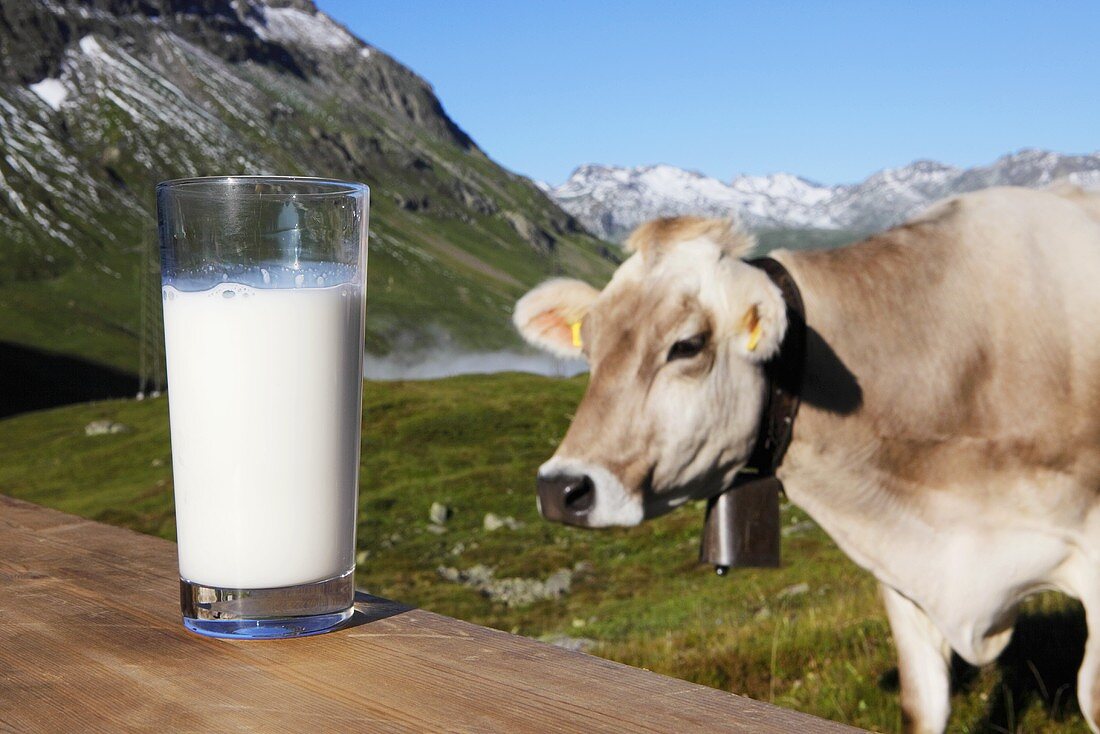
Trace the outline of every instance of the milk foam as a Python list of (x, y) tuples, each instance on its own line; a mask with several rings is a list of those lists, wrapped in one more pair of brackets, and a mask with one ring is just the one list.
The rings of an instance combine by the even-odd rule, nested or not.
[[(211, 587), (264, 588), (295, 585), (332, 578), (353, 569), (361, 410), (363, 289), (357, 282), (327, 283), (315, 268), (276, 275), (297, 280), (297, 287), (274, 287), (270, 270), (235, 273), (233, 280), (201, 291), (181, 279), (163, 288), (164, 316), (180, 574), (186, 580)], [(348, 274), (330, 267), (336, 281)]]

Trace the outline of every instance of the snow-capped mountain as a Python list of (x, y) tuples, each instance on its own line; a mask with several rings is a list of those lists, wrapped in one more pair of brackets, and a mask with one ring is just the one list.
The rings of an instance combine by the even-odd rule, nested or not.
[(900, 168), (885, 169), (856, 184), (826, 186), (785, 172), (764, 176), (740, 176), (727, 183), (708, 176), (667, 165), (626, 168), (589, 164), (579, 167), (560, 187), (542, 186), (557, 202), (596, 235), (618, 241), (636, 225), (654, 217), (687, 214), (710, 216), (738, 216), (746, 226), (756, 229), (839, 229), (865, 232), (878, 230), (898, 223), (942, 197), (997, 185), (1042, 186), (1061, 178), (1088, 187), (1100, 187), (1100, 152), (1089, 155), (1066, 155), (1040, 150), (1024, 150), (1005, 156), (987, 166), (963, 169), (923, 159)]

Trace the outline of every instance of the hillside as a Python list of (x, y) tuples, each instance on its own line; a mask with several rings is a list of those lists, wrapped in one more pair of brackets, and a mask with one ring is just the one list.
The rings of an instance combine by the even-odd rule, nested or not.
[(318, 11), (309, 0), (101, 0), (93, 4), (79, 1), (7, 0), (0, 7), (0, 332), (0, 343), (62, 353), (132, 372), (138, 370), (142, 296), (155, 286), (153, 187), (160, 180), (184, 176), (259, 173), (339, 177), (367, 182), (372, 188), (367, 343), (374, 354), (443, 342), (464, 349), (500, 348), (518, 343), (508, 324), (509, 307), (525, 288), (550, 274), (568, 273), (594, 281), (605, 279), (613, 267), (611, 253), (528, 181), (499, 167), (448, 117), (427, 82)]
[(739, 217), (746, 226), (759, 230), (799, 230), (810, 246), (830, 238), (824, 232), (844, 232), (848, 238), (894, 226), (940, 198), (994, 186), (1006, 185), (1040, 187), (1062, 178), (1087, 187), (1100, 186), (1100, 153), (1074, 156), (1032, 149), (1005, 155), (990, 164), (966, 169), (923, 159), (898, 168), (882, 169), (856, 184), (824, 185), (786, 172), (763, 176), (740, 175), (727, 183), (700, 173), (662, 164), (629, 168), (591, 164), (579, 166), (565, 183), (555, 187), (541, 185), (565, 210), (575, 215), (593, 234), (619, 241), (636, 225), (654, 217), (689, 213)]
[[(888, 628), (871, 576), (855, 567), (799, 509), (783, 507), (783, 567), (776, 570), (739, 570), (724, 579), (696, 563), (703, 512), (699, 502), (637, 528), (590, 531), (545, 523), (536, 514), (533, 485), (534, 470), (554, 449), (584, 388), (584, 377), (566, 380), (506, 374), (425, 382), (365, 383), (357, 582), (370, 591), (442, 613), (529, 636), (555, 639), (609, 658), (879, 731), (899, 731), (895, 660)], [(174, 530), (166, 399), (110, 401), (32, 413), (0, 421), (0, 492), (172, 540)], [(1080, 607), (1055, 594), (1028, 601), (1011, 646), (998, 664), (980, 672), (958, 665), (950, 732), (1087, 732), (1071, 690), (1086, 631)], [(431, 503), (444, 503), (453, 513), (443, 526), (429, 526)], [(121, 424), (123, 432), (88, 436), (85, 428), (95, 420)]]

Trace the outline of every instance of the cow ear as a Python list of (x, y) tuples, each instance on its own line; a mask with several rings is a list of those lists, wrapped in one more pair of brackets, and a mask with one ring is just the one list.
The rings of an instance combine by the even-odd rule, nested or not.
[(582, 358), (582, 345), (580, 335), (580, 326), (591, 305), (599, 295), (599, 291), (580, 280), (562, 278), (546, 281), (529, 292), (518, 301), (513, 311), (513, 323), (526, 341), (558, 356), (568, 358)]
[(735, 344), (746, 358), (754, 362), (762, 362), (768, 360), (778, 352), (787, 327), (786, 306), (779, 289), (762, 273), (764, 283), (759, 283), (741, 317), (735, 338)]

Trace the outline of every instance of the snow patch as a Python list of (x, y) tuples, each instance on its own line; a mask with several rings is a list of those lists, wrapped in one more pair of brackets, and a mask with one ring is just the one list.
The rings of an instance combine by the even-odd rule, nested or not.
[(99, 58), (106, 55), (105, 50), (96, 38), (92, 35), (86, 35), (79, 40), (79, 47), (81, 52), (90, 57), (95, 58)]
[(279, 8), (261, 7), (262, 21), (255, 20), (253, 16), (248, 16), (246, 20), (260, 38), (269, 41), (289, 43), (298, 46), (331, 52), (343, 51), (356, 46), (359, 42), (325, 14), (320, 12), (313, 14), (294, 8)]
[(749, 227), (775, 226), (781, 221), (803, 227), (828, 227), (834, 224), (827, 212), (821, 212), (817, 205), (832, 196), (834, 190), (788, 174), (759, 177), (742, 176), (727, 184), (713, 177), (663, 164), (633, 168), (623, 168), (589, 165), (580, 167), (564, 184), (548, 191), (564, 209), (578, 218), (593, 232), (606, 238), (618, 239), (643, 221), (662, 216), (695, 215), (740, 219)]
[(1086, 189), (1100, 189), (1100, 170), (1093, 170), (1089, 171), (1083, 171), (1071, 173), (1067, 177), (1069, 182)]
[(54, 110), (59, 111), (68, 94), (68, 90), (61, 81), (60, 79), (51, 78), (47, 78), (37, 83), (29, 85), (30, 90), (35, 94), (46, 104)]

